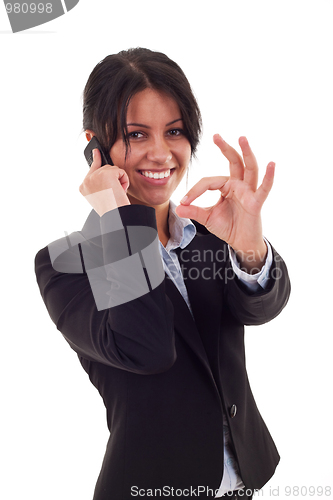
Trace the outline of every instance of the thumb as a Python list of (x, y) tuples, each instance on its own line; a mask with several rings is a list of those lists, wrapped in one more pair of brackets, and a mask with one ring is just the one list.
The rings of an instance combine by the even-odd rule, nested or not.
[(92, 150), (93, 158), (93, 162), (91, 165), (90, 172), (93, 172), (100, 168), (102, 163), (101, 155), (100, 151), (96, 148)]

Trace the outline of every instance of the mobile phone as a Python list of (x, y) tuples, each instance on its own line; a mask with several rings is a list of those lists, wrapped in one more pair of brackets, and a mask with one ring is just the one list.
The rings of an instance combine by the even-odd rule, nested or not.
[(101, 155), (102, 164), (101, 166), (109, 164), (113, 166), (113, 164), (111, 158), (108, 160), (96, 136), (93, 136), (91, 140), (88, 143), (84, 151), (84, 155), (90, 168), (93, 162), (93, 155), (92, 153), (93, 149), (97, 149), (100, 151)]

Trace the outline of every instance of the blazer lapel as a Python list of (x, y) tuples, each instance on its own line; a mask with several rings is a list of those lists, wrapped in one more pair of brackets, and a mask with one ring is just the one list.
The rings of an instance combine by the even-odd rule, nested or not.
[(212, 375), (211, 370), (203, 343), (195, 322), (187, 305), (184, 299), (179, 291), (167, 274), (166, 275), (165, 283), (166, 289), (166, 293), (172, 302), (174, 309), (174, 321), (176, 334), (178, 333), (189, 346), (209, 372), (211, 377)]
[(206, 358), (215, 378), (218, 379), (219, 367), (219, 348), (221, 321), (223, 306), (223, 274), (225, 267), (225, 263), (224, 259), (219, 260), (216, 258), (221, 256), (221, 242), (209, 233), (207, 235), (198, 233), (189, 245), (184, 249), (177, 252), (195, 321), (196, 330), (199, 334)]

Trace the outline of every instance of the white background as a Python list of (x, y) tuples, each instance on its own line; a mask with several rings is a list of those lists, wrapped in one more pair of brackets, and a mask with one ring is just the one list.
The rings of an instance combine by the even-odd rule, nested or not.
[[(247, 362), (251, 384), (259, 408), (274, 438), (282, 458), (275, 475), (263, 489), (263, 498), (287, 498), (285, 487), (304, 487), (302, 498), (312, 498), (305, 488), (332, 486), (332, 342), (331, 267), (332, 235), (332, 94), (333, 4), (332, 0), (302, 1), (234, 1), (218, 0), (165, 2), (149, 1), (82, 0), (72, 11), (58, 19), (29, 31), (12, 35), (4, 7), (0, 6), (1, 114), (0, 126), (1, 140), (2, 312), (1, 411), (1, 499), (91, 500), (108, 437), (103, 403), (72, 351), (50, 319), (40, 296), (34, 273), (34, 256), (39, 249), (68, 232), (80, 229), (91, 208), (77, 190), (88, 169), (82, 153), (86, 140), (81, 132), (81, 96), (86, 81), (94, 66), (108, 54), (137, 45), (164, 52), (182, 67), (190, 81), (202, 111), (204, 126), (203, 139), (189, 177), (189, 187), (204, 175), (227, 175), (228, 164), (212, 141), (212, 135), (217, 132), (236, 148), (239, 135), (247, 135), (259, 162), (261, 177), (269, 160), (276, 161), (276, 178), (273, 190), (264, 207), (264, 233), (287, 262), (292, 282), (292, 295), (287, 308), (271, 324), (247, 328)], [(187, 190), (183, 183), (173, 198), (177, 203)]]

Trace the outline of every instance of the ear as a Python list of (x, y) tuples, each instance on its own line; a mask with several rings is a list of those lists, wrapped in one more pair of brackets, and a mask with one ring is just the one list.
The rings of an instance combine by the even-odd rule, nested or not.
[(94, 132), (90, 130), (86, 130), (85, 133), (88, 143), (92, 138), (93, 136), (94, 138), (95, 134)]

